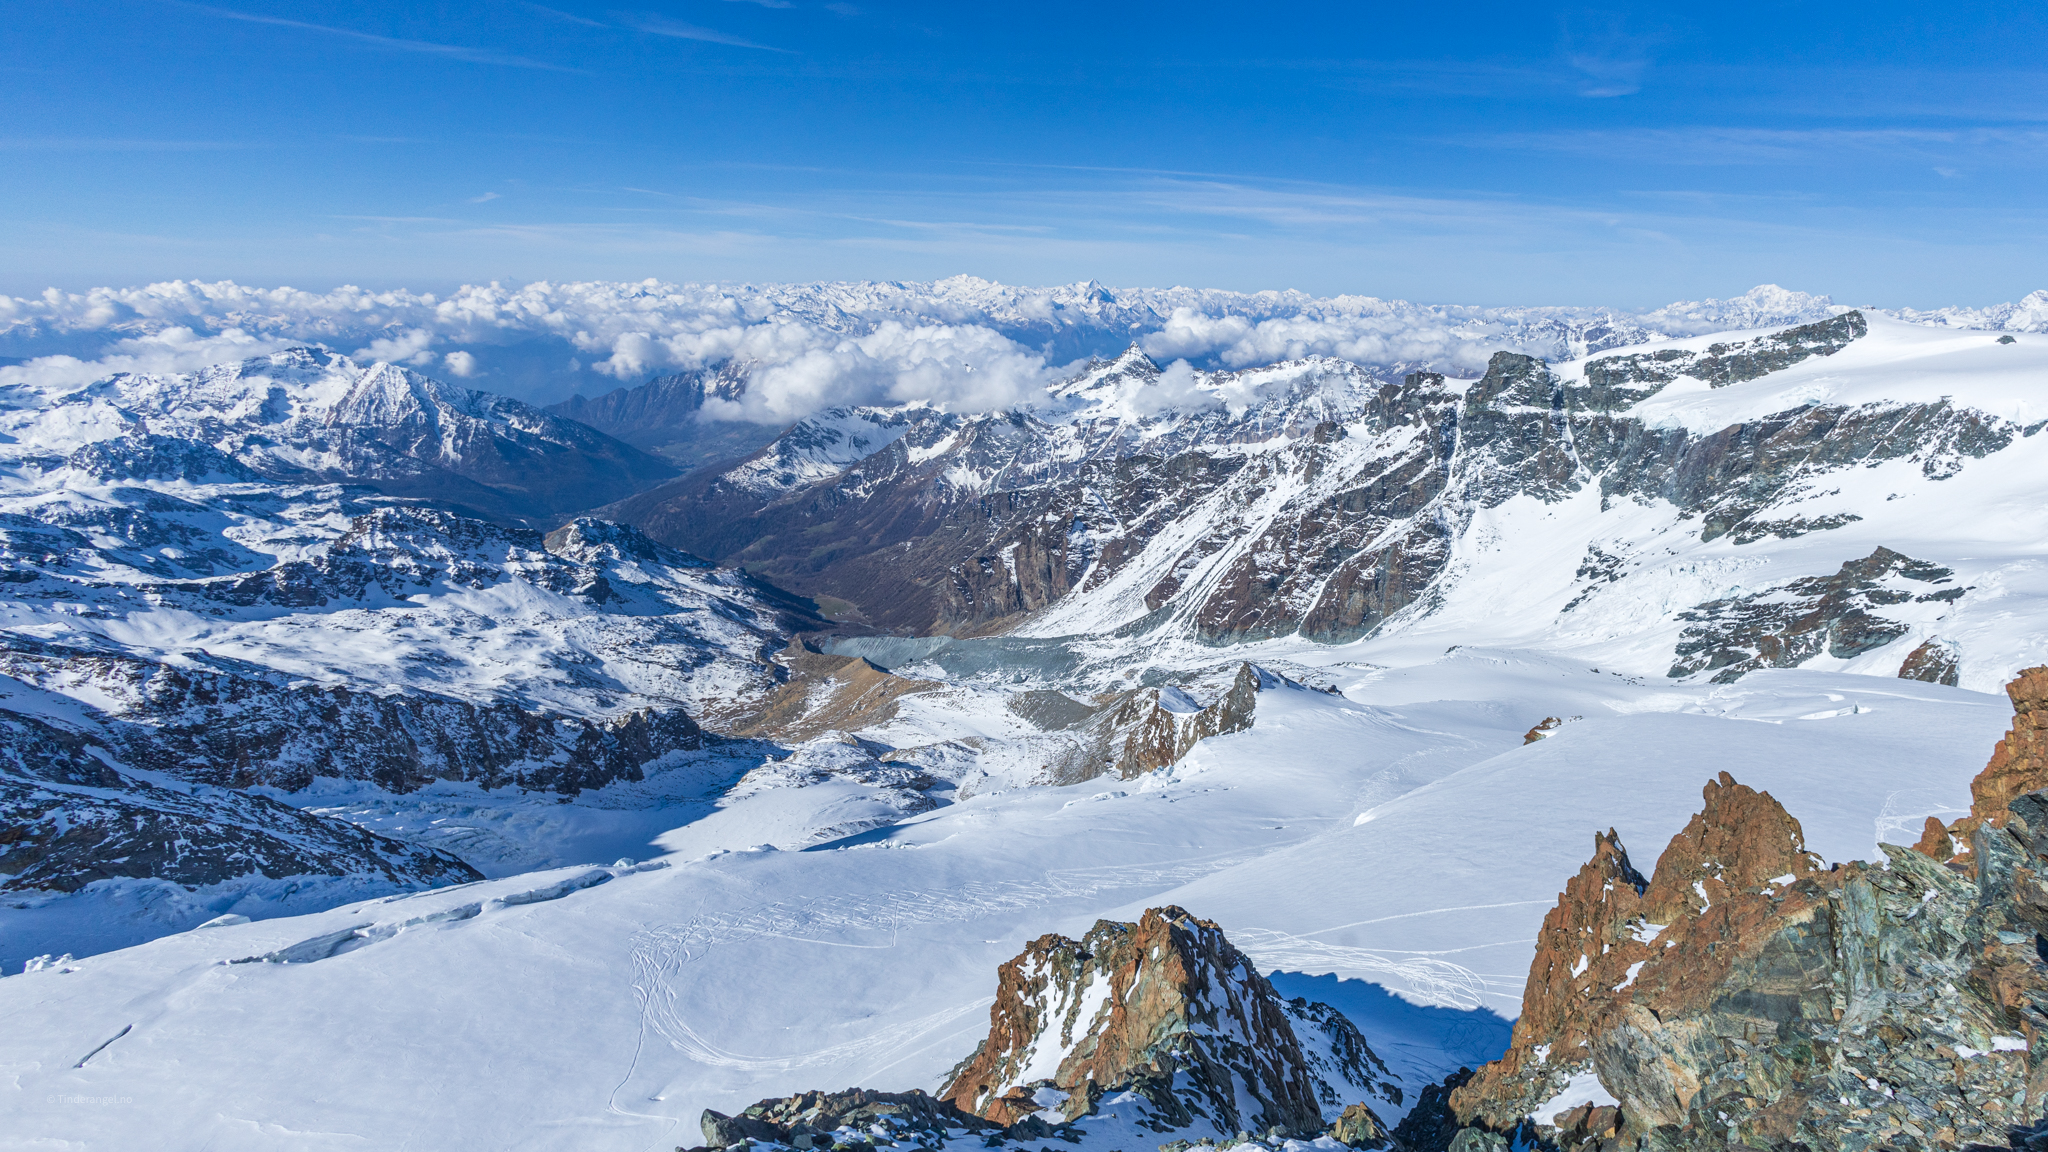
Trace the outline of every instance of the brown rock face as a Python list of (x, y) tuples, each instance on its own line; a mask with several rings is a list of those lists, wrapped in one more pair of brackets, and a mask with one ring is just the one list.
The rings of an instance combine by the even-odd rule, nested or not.
[(1943, 641), (1931, 639), (1919, 645), (1903, 661), (1898, 674), (1899, 678), (1955, 686), (1959, 683), (1960, 671), (1958, 654), (1954, 647)]
[[(1452, 1097), (1460, 1115), (1484, 1114), (1499, 1126), (1510, 1127), (1592, 1060), (1595, 1045), (1639, 1002), (1657, 1015), (1697, 1011), (1771, 916), (1791, 901), (1795, 911), (1811, 902), (1791, 885), (1798, 879), (1826, 871), (1819, 859), (1804, 850), (1800, 826), (1770, 796), (1739, 785), (1726, 772), (1703, 789), (1704, 809), (1671, 841), (1649, 881), (1636, 872), (1614, 832), (1596, 836), (1594, 853), (1544, 922), (1509, 1052)], [(1686, 1093), (1683, 1077), (1672, 1085), (1673, 1095)], [(1685, 958), (1682, 964), (1664, 963), (1667, 953)]]
[[(1670, 843), (1648, 882), (1634, 871), (1613, 833), (1596, 837), (1595, 852), (1546, 919), (1509, 1052), (1451, 1093), (1450, 1110), (1463, 1128), (1448, 1147), (1475, 1150), (1534, 1138), (1567, 1148), (1690, 1150), (1752, 1148), (1963, 1148), (2025, 1136), (2048, 1102), (2048, 1059), (2036, 1058), (2048, 1030), (2048, 872), (2048, 764), (2044, 764), (2048, 669), (2033, 669), (2012, 684), (2016, 723), (1976, 783), (1972, 816), (1949, 829), (1932, 820), (1915, 851), (1884, 845), (1886, 863), (1827, 866), (1804, 848), (1800, 827), (1769, 795), (1740, 786), (1724, 773), (1705, 789), (1703, 810)], [(1593, 1077), (1613, 1101), (1562, 1110), (1555, 1104), (1568, 1084)], [(1962, 841), (1975, 867), (1942, 866)]]
[(2002, 826), (2013, 798), (2048, 787), (2048, 665), (2023, 670), (2005, 687), (2016, 711), (2012, 727), (1997, 745), (1988, 764), (1972, 782), (1972, 810), (1945, 829), (1931, 816), (1916, 849), (1943, 862), (1961, 859), (1969, 854), (1973, 832), (1980, 825)]
[(1988, 765), (1972, 783), (1972, 817), (1996, 826), (2002, 824), (2013, 797), (2048, 787), (2048, 666), (2026, 669), (2006, 687), (2015, 709), (2014, 725), (1996, 747)]
[(896, 715), (897, 701), (905, 696), (938, 688), (935, 682), (897, 676), (862, 658), (827, 655), (799, 637), (776, 656), (776, 662), (790, 673), (788, 680), (769, 695), (757, 712), (739, 719), (732, 725), (731, 734), (806, 741), (829, 731), (852, 731), (887, 721)]
[[(1334, 1113), (1348, 1102), (1338, 1089), (1371, 1090), (1398, 1101), (1399, 1090), (1384, 1082), (1385, 1068), (1352, 1026), (1327, 1006), (1284, 1001), (1215, 924), (1170, 907), (1148, 910), (1137, 924), (1101, 921), (1080, 941), (1048, 934), (1001, 968), (989, 1037), (953, 1071), (939, 1096), (964, 1110), (1007, 1126), (1051, 1106), (1069, 1120), (1091, 1112), (1103, 1096), (1129, 1091), (1150, 1105), (1146, 1123), (1162, 1132), (1203, 1123), (1220, 1135), (1276, 1127), (1304, 1136), (1323, 1130), (1325, 1107)], [(1310, 1034), (1306, 1046), (1295, 1025)]]
[(1132, 692), (1105, 712), (1094, 726), (1106, 740), (1116, 774), (1126, 780), (1178, 762), (1205, 738), (1247, 730), (1252, 726), (1257, 696), (1267, 676), (1248, 663), (1242, 663), (1231, 688), (1220, 700), (1194, 711), (1169, 707), (1168, 690), (1144, 689)]

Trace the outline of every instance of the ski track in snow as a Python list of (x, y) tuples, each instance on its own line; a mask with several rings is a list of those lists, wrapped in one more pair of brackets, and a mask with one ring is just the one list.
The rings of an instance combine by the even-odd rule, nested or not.
[[(1265, 971), (1289, 970), (1332, 973), (1345, 978), (1358, 978), (1380, 983), (1391, 977), (1399, 979), (1411, 996), (1464, 1011), (1490, 1007), (1487, 997), (1517, 997), (1524, 982), (1522, 977), (1480, 973), (1435, 954), (1410, 954), (1328, 944), (1302, 936), (1266, 929), (1232, 929), (1230, 938)], [(1518, 940), (1475, 944), (1459, 951), (1526, 942)]]
[[(865, 1038), (790, 1056), (762, 1057), (735, 1054), (710, 1043), (691, 1027), (681, 1008), (678, 981), (686, 964), (717, 945), (753, 937), (779, 937), (840, 947), (894, 948), (899, 927), (965, 922), (992, 915), (1090, 898), (1104, 892), (1135, 888), (1158, 891), (1228, 868), (1251, 858), (1242, 853), (1172, 862), (1050, 871), (1031, 880), (975, 881), (956, 887), (877, 893), (862, 897), (825, 896), (798, 902), (780, 901), (742, 911), (700, 915), (684, 923), (649, 930), (636, 939), (631, 952), (636, 971), (633, 987), (646, 1023), (677, 1049), (702, 1064), (776, 1073), (855, 1058), (872, 1058), (898, 1051), (929, 1032), (993, 1002), (993, 997), (956, 1005), (931, 1016), (886, 1028)], [(863, 944), (826, 937), (887, 930), (891, 936), (888, 944)]]

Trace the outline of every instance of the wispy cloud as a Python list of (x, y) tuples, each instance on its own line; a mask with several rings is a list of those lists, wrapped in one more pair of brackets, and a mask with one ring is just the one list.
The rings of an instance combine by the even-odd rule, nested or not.
[(1582, 76), (1579, 95), (1595, 98), (1613, 98), (1638, 93), (1650, 64), (1650, 51), (1658, 37), (1631, 32), (1620, 17), (1607, 13), (1575, 13), (1566, 18), (1563, 30), (1563, 54), (1567, 63)]
[(486, 192), (481, 195), (474, 197), (468, 199), (467, 203), (485, 203), (500, 198), (500, 194), (495, 192)]
[(640, 15), (624, 22), (640, 31), (655, 35), (779, 53), (789, 53), (789, 50), (761, 44), (711, 29), (677, 21), (656, 15)]
[(239, 149), (253, 146), (243, 143), (219, 141), (89, 138), (0, 138), (0, 150), (95, 151), (206, 151)]
[(1682, 128), (1491, 134), (1449, 138), (1446, 142), (1478, 147), (1554, 153), (1676, 165), (1767, 165), (1812, 163), (1853, 154), (1898, 160), (1935, 161), (1964, 152), (1983, 152), (2007, 162), (2048, 160), (2048, 132), (2032, 129), (1983, 128), (1952, 130), (1911, 128), (1845, 129), (1841, 128), (1765, 129), (1702, 126)]
[(581, 72), (581, 69), (471, 47), (389, 37), (347, 29), (272, 16), (247, 13), (177, 0), (167, 0), (175, 5), (221, 18), (257, 24), (290, 28), (346, 38), (389, 50), (426, 54), (465, 62), (565, 72)]
[(522, 6), (570, 23), (599, 28), (608, 28), (611, 26), (602, 22), (582, 16), (526, 0), (519, 0)]
[(727, 0), (727, 2), (750, 3), (766, 8), (777, 9), (787, 9), (795, 6), (790, 0)]

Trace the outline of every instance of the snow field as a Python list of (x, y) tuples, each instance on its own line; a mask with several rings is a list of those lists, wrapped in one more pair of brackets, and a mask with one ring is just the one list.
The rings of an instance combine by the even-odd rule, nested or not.
[[(1262, 692), (1254, 729), (1206, 742), (1178, 766), (1110, 790), (1101, 783), (985, 794), (843, 842), (802, 851), (742, 851), (687, 858), (531, 905), (494, 903), (583, 874), (562, 870), (176, 936), (0, 982), (0, 1127), (102, 1148), (172, 1131), (184, 1148), (461, 1147), (637, 1149), (695, 1142), (696, 1114), (808, 1088), (931, 1088), (985, 1031), (996, 966), (1046, 930), (1079, 935), (1098, 917), (1132, 919), (1145, 907), (1174, 902), (1218, 923), (1288, 993), (1328, 1000), (1351, 1014), (1409, 1090), (1498, 1050), (1527, 969), (1535, 926), (1591, 848), (1591, 831), (1615, 825), (1646, 871), (1720, 769), (1781, 798), (1826, 858), (1868, 857), (1881, 828), (1911, 820), (1907, 807), (1955, 807), (2011, 713), (2001, 698), (1933, 685), (1810, 671), (1756, 673), (1734, 686), (1638, 685), (1557, 657), (1463, 650), (1403, 669), (1340, 669), (1348, 699), (1287, 687)], [(310, 964), (227, 963), (349, 930), (378, 939)], [(1519, 734), (1545, 714), (1585, 716), (1526, 748)], [(134, 1105), (85, 1110), (48, 1103), (64, 1096), (132, 1098)], [(124, 1027), (132, 1029), (79, 1069), (79, 1058)], [(475, 904), (478, 915), (432, 921)]]

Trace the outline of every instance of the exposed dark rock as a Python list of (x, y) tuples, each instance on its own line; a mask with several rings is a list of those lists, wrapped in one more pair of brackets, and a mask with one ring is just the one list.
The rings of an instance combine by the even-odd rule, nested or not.
[(1608, 411), (1626, 407), (1656, 392), (1666, 383), (1683, 375), (1705, 381), (1716, 388), (1759, 378), (1817, 356), (1831, 356), (1869, 331), (1867, 321), (1859, 311), (1849, 311), (1831, 319), (1797, 327), (1750, 340), (1711, 344), (1704, 354), (1676, 349), (1599, 358), (1588, 362), (1586, 376)]
[(413, 889), (482, 878), (471, 867), (442, 852), (385, 838), (346, 822), (314, 815), (262, 796), (201, 786), (180, 790), (129, 777), (110, 766), (114, 754), (91, 737), (30, 716), (0, 710), (0, 873), (7, 877), (0, 891), (73, 891), (104, 878), (149, 878), (197, 887), (255, 874), (276, 878), (310, 875), (356, 877)]
[(1811, 532), (1831, 530), (1862, 520), (1862, 516), (1852, 513), (1815, 517), (1796, 517), (1773, 521), (1752, 518), (1744, 521), (1732, 534), (1732, 541), (1739, 545), (1754, 543), (1767, 537), (1794, 538)]
[(1732, 682), (1746, 672), (1768, 667), (1795, 667), (1821, 653), (1845, 660), (1879, 648), (1905, 635), (1909, 626), (1883, 615), (1882, 608), (1914, 601), (1951, 601), (1964, 595), (1963, 587), (1939, 587), (1951, 583), (1951, 570), (1880, 547), (1862, 560), (1846, 562), (1834, 576), (1804, 578), (1741, 597), (1709, 602), (1679, 614), (1687, 624), (1676, 647), (1676, 661), (1668, 674), (1674, 678), (1715, 670), (1714, 682)]
[(1420, 1090), (1416, 1103), (1396, 1126), (1393, 1132), (1396, 1147), (1408, 1152), (1446, 1152), (1461, 1129), (1461, 1124), (1450, 1106), (1450, 1099), (1453, 1092), (1470, 1081), (1474, 1073), (1471, 1068), (1460, 1068), (1440, 1083), (1426, 1086)]
[(843, 1128), (866, 1134), (877, 1123), (906, 1134), (923, 1133), (935, 1136), (956, 1135), (960, 1132), (998, 1132), (1002, 1126), (915, 1089), (898, 1094), (856, 1088), (838, 1092), (809, 1091), (786, 1097), (763, 1100), (732, 1117), (707, 1109), (699, 1119), (707, 1149), (722, 1149), (750, 1138), (789, 1144), (801, 1136), (810, 1136), (816, 1148), (833, 1148), (832, 1134)]
[[(1648, 881), (1634, 871), (1613, 835), (1596, 838), (1596, 854), (1547, 917), (1508, 1054), (1450, 1095), (1461, 1129), (1451, 1148), (1523, 1147), (1533, 1139), (1558, 1147), (1681, 1151), (1744, 1148), (1918, 1149), (2019, 1146), (2048, 1105), (2048, 934), (2048, 809), (2041, 715), (2048, 715), (2048, 668), (2030, 670), (2012, 684), (2016, 722), (1976, 785), (1972, 814), (1940, 838), (1934, 823), (1918, 851), (1883, 844), (1885, 863), (1826, 865), (1803, 848), (1798, 824), (1772, 799), (1722, 777), (1706, 789), (1704, 810), (1671, 842)], [(1552, 1111), (1547, 1105), (1573, 1077), (1592, 1076), (1619, 1103)], [(1950, 864), (1940, 863), (1952, 837), (1969, 849)]]
[(775, 438), (780, 427), (745, 422), (702, 419), (702, 410), (706, 399), (736, 401), (744, 395), (753, 364), (735, 360), (715, 367), (658, 377), (630, 389), (622, 387), (596, 397), (575, 396), (563, 402), (547, 406), (546, 411), (589, 426), (633, 446), (666, 458), (687, 469), (745, 456)]
[(1931, 639), (1924, 642), (1904, 659), (1898, 673), (1899, 678), (1958, 686), (1960, 674), (1960, 656), (1953, 645), (1938, 639)]
[(385, 695), (345, 687), (302, 684), (287, 675), (227, 658), (199, 656), (176, 666), (121, 653), (48, 644), (9, 634), (0, 647), (0, 673), (37, 688), (90, 679), (109, 703), (87, 711), (105, 727), (107, 744), (131, 767), (165, 772), (180, 779), (233, 788), (264, 784), (290, 791), (307, 787), (317, 775), (370, 781), (402, 793), (442, 779), (572, 794), (618, 780), (641, 780), (640, 766), (672, 751), (700, 747), (703, 737), (697, 723), (680, 709), (643, 709), (605, 720), (526, 710), (513, 703), (480, 704), (415, 692)]
[[(1043, 1108), (1034, 1094), (1049, 1087), (1064, 1098), (1056, 1107), (1069, 1120), (1089, 1114), (1103, 1096), (1130, 1091), (1150, 1104), (1148, 1125), (1164, 1131), (1204, 1122), (1220, 1136), (1275, 1127), (1303, 1137), (1324, 1131), (1325, 1102), (1363, 1091), (1384, 1091), (1385, 1069), (1349, 1022), (1325, 1006), (1285, 1002), (1214, 924), (1172, 907), (1149, 910), (1137, 924), (1101, 921), (1080, 941), (1048, 934), (1001, 968), (989, 1036), (949, 1076), (940, 1097), (990, 1120), (1008, 1125)], [(1309, 1056), (1321, 1052), (1321, 1069)]]

